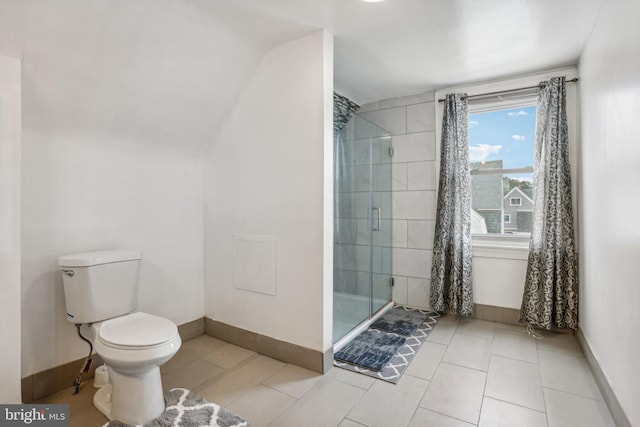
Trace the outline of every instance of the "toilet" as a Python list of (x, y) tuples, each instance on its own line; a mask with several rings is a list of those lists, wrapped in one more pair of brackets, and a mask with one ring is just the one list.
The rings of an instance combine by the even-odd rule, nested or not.
[(172, 321), (158, 316), (136, 311), (138, 287), (139, 265), (142, 257), (140, 252), (127, 250), (110, 250), (69, 255), (59, 257), (59, 265), (62, 269), (67, 319), (74, 324), (90, 324), (91, 339), (96, 352), (104, 361), (108, 369), (110, 383), (96, 391), (93, 400), (94, 404), (107, 418), (132, 425), (146, 424), (161, 415), (165, 408), (160, 371), (160, 367), (175, 355), (182, 343), (176, 326)]

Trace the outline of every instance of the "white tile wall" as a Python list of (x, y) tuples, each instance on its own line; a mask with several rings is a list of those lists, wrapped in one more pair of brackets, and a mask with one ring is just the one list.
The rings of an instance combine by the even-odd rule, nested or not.
[[(392, 202), (392, 241), (393, 253), (392, 272), (395, 279), (393, 298), (395, 302), (416, 307), (429, 308), (429, 297), (430, 275), (436, 206), (435, 192), (437, 185), (435, 170), (435, 108), (434, 91), (405, 97), (383, 100), (365, 105), (358, 111), (360, 115), (391, 133), (394, 152), (390, 187), (391, 193), (381, 193), (386, 197), (390, 194)], [(380, 183), (380, 189), (387, 190), (386, 183)], [(356, 200), (355, 209), (360, 212), (360, 203)], [(383, 217), (389, 218), (388, 213), (383, 213)], [(356, 159), (358, 151), (356, 147)]]
[(393, 143), (394, 151), (393, 163), (412, 162), (418, 161), (435, 160), (435, 132), (421, 132), (417, 133), (393, 135)]
[(434, 108), (434, 102), (427, 103), (424, 103), (407, 106), (407, 133), (429, 131), (434, 129), (435, 114), (433, 114)]
[(399, 107), (397, 108), (392, 108), (362, 113), (361, 116), (367, 120), (375, 124), (393, 135), (406, 133), (407, 118), (406, 113), (406, 107)]
[(407, 248), (424, 249), (433, 249), (434, 232), (435, 226), (435, 221), (413, 220), (407, 222)]
[(435, 163), (434, 161), (426, 161), (424, 162), (415, 162), (407, 163), (407, 190), (436, 190)]
[(400, 191), (392, 193), (392, 205), (393, 217), (396, 219), (420, 220), (435, 219), (436, 205), (435, 191)]

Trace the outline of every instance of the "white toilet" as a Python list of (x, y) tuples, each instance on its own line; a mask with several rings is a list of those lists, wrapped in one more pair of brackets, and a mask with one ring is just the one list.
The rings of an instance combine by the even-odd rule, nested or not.
[(165, 405), (159, 367), (175, 355), (182, 343), (176, 325), (168, 319), (141, 312), (135, 312), (138, 288), (138, 274), (141, 254), (135, 251), (119, 250), (110, 250), (63, 256), (59, 258), (59, 265), (62, 269), (67, 313), (67, 319), (74, 324), (91, 324), (92, 338), (96, 353), (102, 357), (108, 367), (110, 384), (99, 389), (93, 400), (95, 406), (111, 420), (118, 420), (130, 425), (145, 424), (157, 417), (164, 411)]

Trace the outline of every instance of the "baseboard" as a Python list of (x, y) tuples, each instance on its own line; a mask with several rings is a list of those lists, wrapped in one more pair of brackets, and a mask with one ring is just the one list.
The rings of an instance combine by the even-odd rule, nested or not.
[(333, 366), (333, 350), (331, 349), (325, 352), (314, 350), (257, 333), (240, 328), (207, 318), (205, 320), (205, 333), (211, 336), (257, 352), (261, 354), (317, 372), (321, 373), (325, 373)]
[[(470, 317), (477, 319), (491, 321), (524, 327), (527, 325), (519, 322), (520, 314), (520, 309), (517, 309), (480, 304), (474, 304), (474, 314)], [(574, 330), (567, 328), (560, 328), (552, 327), (551, 331), (558, 333), (569, 334), (574, 334)]]
[(480, 304), (474, 304), (474, 314), (470, 317), (478, 319), (497, 322), (514, 325), (523, 326), (518, 320), (520, 316), (520, 310), (511, 308), (502, 307)]
[(578, 343), (583, 353), (603, 397), (604, 401), (608, 408), (617, 427), (630, 427), (632, 426), (617, 398), (589, 345), (580, 328), (576, 335)]
[[(23, 403), (30, 403), (38, 400), (73, 386), (74, 382), (85, 362), (85, 358), (81, 358), (62, 365), (47, 369), (26, 377), (22, 379), (22, 399)], [(83, 380), (93, 379), (95, 368), (103, 364), (102, 360), (95, 352), (92, 356), (93, 361), (89, 372), (83, 374)]]
[[(21, 390), (23, 403), (31, 403), (38, 400), (68, 388), (72, 386), (82, 367), (86, 358), (81, 358), (62, 365), (47, 369), (29, 376), (22, 378), (21, 384), (22, 388)], [(203, 334), (205, 329), (205, 317), (197, 319), (178, 326), (178, 331), (183, 342)], [(83, 374), (83, 380), (93, 379), (95, 368), (104, 363), (98, 355), (94, 353), (92, 366), (89, 372)]]

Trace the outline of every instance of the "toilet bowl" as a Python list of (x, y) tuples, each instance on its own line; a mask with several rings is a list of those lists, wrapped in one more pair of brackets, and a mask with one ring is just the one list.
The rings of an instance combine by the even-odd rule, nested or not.
[(118, 420), (127, 424), (134, 425), (147, 423), (163, 413), (165, 406), (161, 381), (160, 366), (173, 357), (182, 344), (175, 324), (167, 319), (142, 312), (137, 312), (94, 324), (92, 324), (95, 350), (108, 366), (110, 384), (98, 390), (94, 397), (94, 404), (109, 420)]

